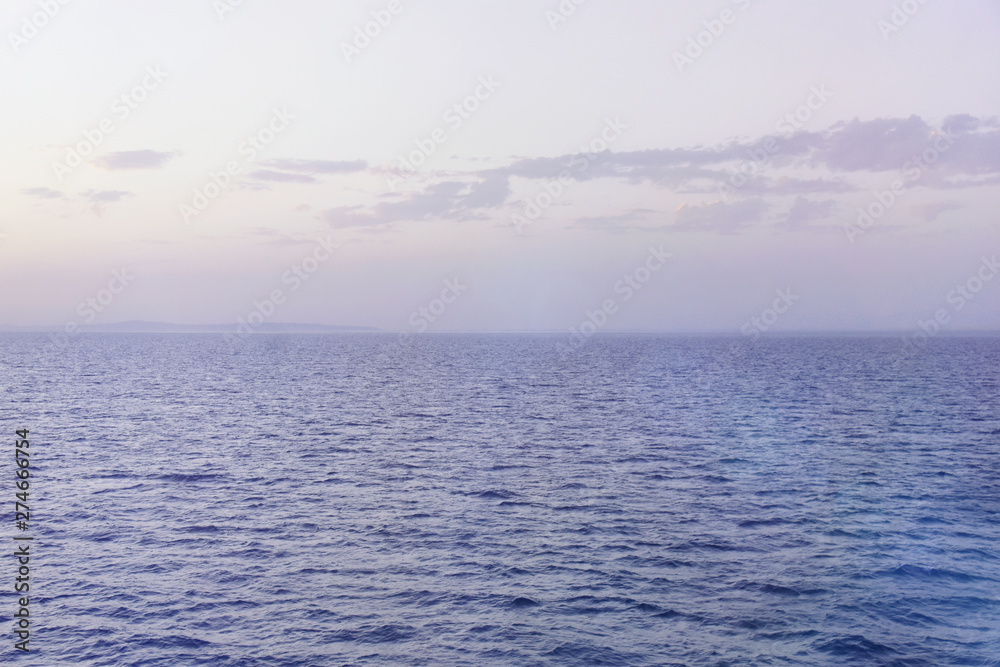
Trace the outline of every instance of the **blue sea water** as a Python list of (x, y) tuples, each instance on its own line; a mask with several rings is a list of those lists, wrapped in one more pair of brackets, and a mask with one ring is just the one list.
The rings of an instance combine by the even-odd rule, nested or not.
[[(564, 336), (415, 336), (403, 345), (386, 335), (258, 335), (233, 345), (214, 335), (107, 334), (78, 336), (66, 349), (46, 348), (42, 335), (0, 335), (0, 429), (32, 429), (32, 654), (12, 651), (14, 557), (0, 558), (0, 662), (7, 664), (104, 666), (553, 665), (1000, 665), (1000, 338), (941, 338), (906, 356), (893, 338), (772, 337), (753, 344), (725, 337), (597, 336), (569, 357), (555, 353)], [(13, 510), (13, 446), (0, 465), (1, 502)], [(13, 513), (5, 511), (3, 536), (12, 545)]]

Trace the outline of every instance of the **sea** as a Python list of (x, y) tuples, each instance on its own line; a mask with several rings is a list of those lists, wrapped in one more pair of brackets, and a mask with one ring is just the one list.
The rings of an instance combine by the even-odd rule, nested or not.
[[(0, 568), (0, 665), (283, 667), (369, 665), (444, 666), (883, 665), (899, 667), (1000, 664), (1000, 337), (942, 336), (906, 346), (893, 336), (689, 336), (602, 334), (568, 344), (566, 335), (377, 334), (82, 334), (56, 342), (45, 334), (0, 334), (0, 428), (10, 440), (0, 461), (3, 555)], [(16, 649), (17, 561), (14, 537), (30, 540), (29, 653)], [(30, 431), (30, 523), (15, 527), (15, 431)]]

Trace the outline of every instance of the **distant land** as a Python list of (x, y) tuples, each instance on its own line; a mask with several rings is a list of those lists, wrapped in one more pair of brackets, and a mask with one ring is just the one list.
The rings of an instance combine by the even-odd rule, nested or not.
[[(237, 324), (220, 324), (200, 325), (139, 321), (127, 321), (116, 323), (85, 325), (79, 326), (79, 332), (86, 333), (236, 333)], [(324, 333), (347, 332), (377, 332), (381, 330), (373, 327), (344, 326), (296, 323), (264, 323), (253, 327), (254, 333)], [(64, 331), (64, 326), (0, 326), (0, 332), (38, 332), (43, 333)]]

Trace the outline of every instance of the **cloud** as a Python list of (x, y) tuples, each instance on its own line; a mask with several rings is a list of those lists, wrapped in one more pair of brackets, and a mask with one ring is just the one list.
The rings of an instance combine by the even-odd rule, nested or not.
[(89, 201), (95, 203), (110, 203), (117, 202), (128, 196), (132, 196), (134, 193), (123, 191), (103, 191), (89, 190), (80, 194)]
[(852, 121), (836, 123), (828, 132), (815, 134), (811, 157), (815, 163), (822, 164), (836, 171), (900, 171), (905, 163), (932, 145), (934, 132), (928, 124), (917, 116), (911, 116), (906, 119), (878, 119), (862, 122), (856, 118)]
[[(126, 197), (133, 196), (132, 192), (113, 190), (97, 190), (91, 189), (80, 193), (79, 197), (90, 204), (89, 210), (99, 216), (106, 212), (106, 205), (120, 201)], [(20, 193), (44, 199), (52, 199), (64, 197), (63, 193), (43, 187), (22, 189)]]
[(933, 221), (947, 211), (963, 209), (965, 205), (955, 201), (947, 201), (943, 202), (928, 203), (911, 207), (915, 215), (927, 222)]
[(64, 193), (45, 187), (38, 187), (34, 188), (28, 188), (20, 190), (20, 193), (26, 195), (44, 199), (52, 199), (62, 197)]
[[(918, 116), (862, 121), (858, 119), (838, 123), (823, 131), (736, 141), (708, 147), (668, 148), (616, 153), (610, 151), (590, 156), (577, 154), (546, 158), (525, 158), (493, 171), (507, 175), (539, 180), (556, 178), (563, 174), (580, 181), (602, 178), (614, 178), (700, 192), (716, 191), (740, 172), (748, 174), (748, 182), (737, 189), (742, 193), (781, 195), (826, 192), (848, 192), (858, 188), (843, 180), (843, 176), (859, 172), (902, 172), (909, 162), (936, 151), (933, 162), (927, 166), (946, 175), (983, 176), (1000, 174), (1000, 123), (964, 115), (948, 116), (936, 129)], [(808, 179), (802, 179), (803, 169), (824, 169), (829, 175)], [(763, 172), (788, 172), (773, 180), (762, 177)], [(961, 181), (966, 186), (984, 185), (989, 182)], [(958, 187), (957, 182), (940, 183), (940, 187)], [(926, 179), (922, 185), (935, 186), (935, 179)]]
[(652, 149), (641, 151), (615, 153), (608, 151), (597, 154), (570, 154), (548, 158), (527, 158), (518, 160), (506, 167), (491, 170), (494, 174), (536, 180), (559, 178), (565, 176), (578, 181), (585, 181), (601, 178), (616, 178), (634, 182), (647, 181), (662, 185), (679, 185), (699, 178), (717, 181), (728, 176), (720, 171), (703, 168), (709, 164), (721, 164), (736, 159), (735, 154), (729, 155), (734, 149), (721, 149), (717, 152), (707, 150), (669, 149)]
[(942, 123), (942, 130), (950, 134), (966, 134), (975, 132), (981, 128), (990, 126), (979, 119), (967, 114), (958, 114), (946, 117)]
[(733, 233), (760, 220), (769, 207), (761, 199), (748, 199), (732, 204), (718, 202), (697, 206), (691, 206), (684, 204), (678, 208), (675, 221), (668, 229), (676, 231), (714, 231), (720, 233)]
[(456, 201), (458, 209), (478, 209), (488, 207), (497, 207), (505, 204), (511, 193), (508, 177), (501, 172), (486, 172), (479, 181), (469, 186), (467, 191)]
[(937, 179), (923, 177), (920, 184), (933, 187), (977, 186), (975, 181), (944, 181), (944, 177), (1000, 175), (1000, 129), (993, 120), (983, 120), (967, 115), (953, 115), (944, 119), (937, 129), (915, 115), (905, 119), (880, 119), (864, 122), (857, 120), (839, 123), (823, 133), (804, 134), (801, 139), (809, 148), (809, 159), (812, 164), (841, 172), (866, 171), (899, 172), (921, 159), (927, 172), (939, 172)]
[(301, 173), (313, 175), (357, 172), (365, 170), (368, 166), (366, 162), (361, 160), (353, 161), (334, 161), (291, 159), (276, 159), (265, 162), (264, 166), (282, 171)]
[(250, 175), (251, 177), (258, 180), (274, 182), (286, 182), (309, 183), (316, 183), (317, 179), (306, 174), (281, 172), (266, 170), (259, 170)]
[[(821, 131), (735, 139), (708, 146), (672, 147), (623, 152), (577, 153), (548, 157), (515, 157), (507, 165), (447, 176), (418, 192), (402, 194), (384, 193), (374, 205), (331, 208), (320, 215), (332, 225), (342, 227), (390, 226), (396, 222), (435, 219), (476, 219), (501, 214), (511, 195), (511, 181), (516, 178), (540, 183), (605, 180), (636, 185), (648, 184), (682, 195), (707, 195), (716, 200), (725, 189), (725, 200), (708, 203), (695, 199), (679, 210), (671, 229), (730, 233), (756, 223), (774, 205), (773, 198), (796, 198), (778, 226), (800, 228), (831, 215), (840, 202), (838, 196), (905, 179), (923, 189), (956, 189), (1000, 184), (1000, 121), (961, 114), (947, 117), (936, 126), (918, 116), (841, 121)], [(343, 163), (302, 160), (275, 160), (267, 163), (267, 179), (307, 182), (277, 173), (315, 175), (322, 173), (368, 168), (363, 161)], [(572, 227), (620, 231), (641, 222), (635, 211), (617, 214), (613, 211), (605, 216), (577, 218)], [(925, 160), (917, 178), (910, 172), (915, 160)], [(559, 205), (573, 205), (571, 197), (563, 196)]]
[(783, 176), (776, 179), (759, 179), (748, 182), (746, 186), (739, 188), (738, 192), (742, 194), (784, 196), (812, 194), (822, 194), (845, 193), (857, 191), (857, 187), (843, 181), (820, 178), (812, 179), (801, 179), (787, 176)]
[(836, 201), (832, 200), (815, 201), (799, 196), (793, 204), (787, 215), (777, 225), (781, 227), (792, 228), (801, 228), (807, 226), (810, 221), (829, 218), (836, 206)]
[(335, 227), (368, 227), (388, 225), (403, 221), (478, 219), (484, 217), (478, 211), (503, 205), (510, 193), (507, 177), (502, 174), (489, 174), (475, 181), (446, 181), (428, 186), (422, 191), (405, 195), (398, 201), (384, 201), (366, 209), (360, 206), (340, 207), (323, 211), (319, 217)]
[(318, 176), (333, 174), (358, 172), (366, 170), (368, 166), (365, 161), (337, 161), (289, 159), (274, 159), (262, 163), (263, 169), (258, 170), (251, 174), (251, 178), (261, 181), (276, 183), (318, 183)]
[(92, 189), (81, 193), (81, 196), (92, 204), (88, 209), (97, 216), (103, 216), (107, 208), (107, 204), (118, 202), (128, 196), (134, 196), (132, 192), (111, 190), (105, 191), (98, 191)]
[(158, 152), (151, 150), (138, 150), (112, 153), (96, 158), (91, 162), (97, 167), (111, 171), (145, 169), (155, 169), (163, 167), (169, 161), (180, 154), (175, 152)]

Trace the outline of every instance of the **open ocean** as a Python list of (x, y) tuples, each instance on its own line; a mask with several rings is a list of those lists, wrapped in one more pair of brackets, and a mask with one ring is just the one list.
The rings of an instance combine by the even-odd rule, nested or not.
[[(428, 335), (398, 343), (395, 334), (257, 335), (232, 345), (219, 335), (79, 334), (66, 349), (47, 347), (44, 334), (0, 334), (0, 428), (31, 430), (31, 654), (13, 651), (15, 557), (9, 545), (0, 561), (0, 663), (7, 665), (288, 667), (358, 665), (613, 665), (890, 665), (895, 666), (1000, 665), (1000, 338), (944, 336), (901, 358), (899, 338), (745, 338), (597, 335), (572, 356), (559, 357), (564, 335)], [(5, 541), (13, 545), (13, 446), (0, 465)]]

